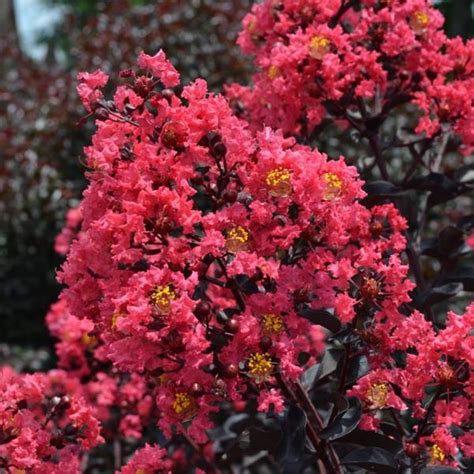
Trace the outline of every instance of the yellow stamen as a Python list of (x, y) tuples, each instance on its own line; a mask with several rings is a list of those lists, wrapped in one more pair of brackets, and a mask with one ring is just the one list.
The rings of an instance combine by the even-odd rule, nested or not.
[(263, 329), (265, 333), (274, 334), (280, 333), (284, 326), (283, 321), (281, 316), (277, 314), (270, 313), (268, 314), (264, 314), (262, 320)]
[(275, 79), (279, 76), (280, 76), (280, 70), (277, 66), (273, 65), (271, 65), (268, 69), (267, 74), (268, 78), (273, 81)]
[(429, 23), (429, 17), (426, 12), (420, 11), (416, 11), (412, 16), (410, 19), (410, 25), (415, 32), (415, 33), (420, 34), (426, 31), (427, 27)]
[(177, 294), (170, 285), (156, 287), (153, 291), (150, 298), (154, 306), (163, 314), (169, 314), (171, 307), (171, 302), (177, 298)]
[(446, 455), (439, 445), (435, 444), (431, 447), (431, 457), (433, 461), (437, 461), (442, 462), (446, 459)]
[(247, 250), (248, 247), (250, 234), (243, 226), (237, 226), (227, 231), (226, 242), (226, 248), (229, 252), (233, 253), (237, 253), (240, 251)]
[(112, 330), (116, 330), (117, 328), (117, 322), (120, 317), (122, 317), (122, 315), (118, 312), (114, 312), (111, 319), (111, 328)]
[(292, 191), (291, 182), (291, 174), (289, 170), (282, 167), (278, 167), (268, 172), (266, 176), (265, 181), (269, 190), (270, 195), (277, 197), (285, 197), (289, 195)]
[(176, 414), (181, 418), (189, 418), (194, 414), (196, 410), (196, 406), (195, 401), (188, 393), (184, 392), (177, 392), (175, 395), (174, 400), (172, 404), (172, 408)]
[(387, 384), (383, 383), (379, 383), (377, 384), (373, 384), (368, 390), (366, 396), (368, 402), (370, 402), (369, 408), (373, 409), (378, 409), (383, 408), (386, 404), (389, 392), (389, 388)]
[(246, 28), (246, 30), (251, 34), (255, 32), (257, 27), (257, 22), (255, 18), (253, 18), (247, 23)]
[(323, 178), (327, 186), (326, 193), (325, 191), (324, 198), (326, 200), (333, 200), (337, 198), (341, 195), (341, 192), (343, 184), (341, 179), (334, 173), (330, 172), (326, 172), (328, 173), (324, 173)]
[(259, 383), (266, 381), (269, 379), (273, 369), (273, 366), (270, 354), (266, 353), (261, 353), (257, 352), (252, 354), (249, 358), (248, 363), (248, 367), (250, 376), (255, 379), (256, 382)]
[(168, 374), (160, 374), (162, 375), (158, 376), (156, 380), (158, 385), (162, 385), (163, 386), (167, 385), (170, 381), (171, 380)]
[(81, 338), (81, 341), (83, 345), (87, 348), (91, 348), (96, 345), (97, 341), (97, 338), (88, 334), (89, 333), (84, 333)]
[(330, 50), (331, 44), (330, 40), (323, 36), (316, 35), (311, 38), (309, 45), (310, 56), (314, 58), (319, 60), (323, 58)]
[(444, 364), (438, 368), (437, 373), (437, 380), (440, 384), (448, 386), (455, 386), (457, 382), (457, 377), (455, 372), (453, 368), (448, 365)]

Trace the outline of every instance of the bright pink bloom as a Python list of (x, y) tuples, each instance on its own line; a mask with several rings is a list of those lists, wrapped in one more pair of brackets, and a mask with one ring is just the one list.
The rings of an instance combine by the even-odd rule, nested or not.
[(140, 53), (138, 60), (138, 64), (141, 68), (149, 70), (153, 75), (159, 78), (166, 87), (173, 87), (178, 85), (180, 80), (179, 74), (169, 61), (167, 60), (164, 52), (161, 50), (153, 56), (149, 56), (143, 52)]
[(88, 111), (92, 110), (94, 104), (104, 97), (103, 96), (101, 89), (105, 86), (108, 80), (108, 76), (100, 70), (98, 70), (92, 73), (83, 72), (78, 74), (77, 78), (80, 82), (77, 87), (77, 91), (85, 107)]

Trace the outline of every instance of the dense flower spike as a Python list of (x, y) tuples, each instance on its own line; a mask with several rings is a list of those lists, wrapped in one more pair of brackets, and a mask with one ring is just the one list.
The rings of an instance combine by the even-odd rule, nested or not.
[(402, 105), (415, 105), (420, 117), (412, 132), (434, 137), (449, 130), (461, 136), (464, 153), (469, 153), (474, 145), (472, 126), (474, 107), (471, 91), (474, 85), (473, 64), (474, 44), (472, 40), (464, 44), (460, 38), (448, 39), (441, 30), (444, 18), (427, 0), (296, 1), (292, 0), (266, 0), (256, 4), (244, 20), (239, 42), (244, 52), (254, 55), (258, 71), (253, 78), (254, 85), (249, 88), (233, 85), (228, 88), (228, 94), (255, 126), (267, 125), (281, 128), (287, 133), (308, 136), (326, 119), (338, 120), (341, 126), (356, 126), (359, 117), (372, 119), (372, 130), (382, 124), (391, 111)]
[[(131, 82), (119, 87), (112, 105), (97, 96), (104, 113), (97, 117), (97, 131), (92, 146), (86, 149), (90, 184), (79, 210), (84, 219), (59, 278), (68, 286), (61, 299), (70, 313), (68, 327), (77, 327), (70, 335), (85, 371), (88, 367), (81, 352), (87, 349), (122, 372), (138, 374), (156, 382), (150, 385), (160, 415), (158, 425), (167, 436), (181, 430), (200, 444), (207, 440), (205, 430), (213, 426), (209, 415), (224, 401), (257, 400), (259, 410), (281, 412), (285, 405), (282, 388), (297, 381), (303, 370), (322, 351), (324, 331), (311, 321), (311, 313), (329, 309), (344, 324), (358, 318), (368, 325), (382, 320), (389, 331), (402, 317), (397, 308), (407, 300), (411, 286), (397, 252), (403, 249), (405, 224), (390, 204), (369, 211), (357, 201), (364, 196), (355, 169), (310, 149), (267, 129), (254, 136), (233, 113), (223, 97), (209, 94), (202, 79), (184, 88), (180, 96), (159, 90), (176, 84), (176, 72), (161, 52), (154, 56), (141, 55), (139, 63), (147, 75), (131, 75)], [(376, 284), (370, 295), (363, 289), (370, 277)], [(60, 350), (61, 364), (67, 365), (68, 355)], [(370, 230), (381, 221), (386, 232)]]

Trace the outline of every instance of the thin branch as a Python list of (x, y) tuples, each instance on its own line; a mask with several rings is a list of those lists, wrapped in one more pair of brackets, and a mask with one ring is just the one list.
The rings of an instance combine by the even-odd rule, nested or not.
[(413, 437), (413, 442), (417, 442), (423, 433), (423, 431), (427, 424), (435, 403), (436, 403), (440, 396), (442, 392), (442, 388), (440, 387), (439, 387), (435, 395), (431, 401), (426, 409), (426, 413), (424, 418), (418, 427), (417, 431), (414, 438)]
[(376, 133), (372, 133), (368, 135), (369, 143), (374, 153), (374, 156), (382, 177), (386, 181), (390, 181), (389, 175), (385, 159), (383, 157), (383, 153), (380, 145), (378, 131)]
[[(323, 427), (323, 422), (320, 416), (311, 400), (308, 395), (305, 389), (302, 385), (299, 379), (296, 383), (297, 388), (305, 403), (312, 417), (316, 420), (317, 426), (319, 432)], [(337, 454), (331, 445), (324, 440), (321, 440), (318, 435), (319, 442), (322, 444), (323, 449), (327, 450), (327, 454), (331, 462), (333, 471), (336, 474), (341, 474), (344, 472), (339, 460)]]
[(423, 291), (426, 287), (426, 283), (424, 278), (419, 260), (419, 255), (418, 251), (414, 248), (412, 240), (408, 234), (405, 235), (407, 242), (406, 252), (408, 259), (409, 263), (412, 271), (418, 288)]
[(201, 447), (189, 436), (185, 430), (180, 433), (183, 437), (196, 453), (200, 455), (202, 459), (206, 462), (207, 466), (206, 472), (210, 474), (218, 473), (220, 472), (217, 466), (210, 460), (206, 457)]
[(334, 16), (330, 19), (328, 24), (330, 28), (334, 28), (340, 20), (342, 17), (347, 11), (358, 3), (358, 0), (350, 0), (347, 2), (343, 2), (340, 7), (339, 9)]
[(388, 148), (399, 148), (410, 147), (430, 140), (429, 138), (423, 137), (423, 138), (411, 141), (411, 142), (391, 143), (386, 147)]
[(113, 443), (113, 449), (114, 465), (114, 469), (117, 470), (121, 468), (122, 464), (122, 452), (120, 440), (118, 438), (114, 438)]
[[(334, 470), (333, 462), (331, 461), (330, 457), (326, 451), (324, 445), (319, 437), (318, 432), (312, 424), (308, 416), (308, 422), (306, 425), (306, 429), (308, 437), (317, 453), (327, 472), (333, 474), (342, 474), (343, 471)], [(291, 399), (294, 403), (306, 413), (306, 411), (302, 405), (301, 407), (301, 401), (292, 389), (281, 376), (281, 374), (277, 373), (276, 378), (280, 386), (285, 393), (287, 397)], [(321, 427), (317, 428), (321, 430)]]
[(431, 171), (434, 172), (438, 172), (440, 168), (441, 162), (445, 152), (448, 143), (450, 138), (450, 132), (447, 132), (442, 136), (440, 146), (431, 167)]
[(244, 298), (237, 284), (234, 279), (228, 276), (226, 267), (224, 263), (220, 258), (216, 259), (216, 260), (222, 271), (227, 281), (227, 288), (231, 290), (233, 295), (240, 310), (244, 311), (246, 306)]
[(401, 436), (404, 437), (407, 435), (406, 429), (403, 426), (398, 416), (398, 415), (393, 408), (389, 408), (391, 409), (389, 411), (399, 431)]

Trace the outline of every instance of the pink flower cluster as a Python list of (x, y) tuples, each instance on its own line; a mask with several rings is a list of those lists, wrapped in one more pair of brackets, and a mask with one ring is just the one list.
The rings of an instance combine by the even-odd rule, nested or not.
[[(418, 456), (423, 445), (430, 463), (457, 466), (457, 460), (460, 450), (467, 459), (474, 456), (474, 436), (469, 430), (472, 407), (474, 374), (470, 368), (474, 362), (474, 338), (471, 333), (474, 322), (474, 304), (470, 304), (463, 316), (450, 312), (447, 317), (446, 328), (437, 332), (421, 313), (415, 312), (389, 331), (381, 325), (377, 326), (367, 339), (371, 371), (358, 382), (347, 394), (361, 398), (365, 408), (360, 427), (370, 430), (378, 430), (382, 411), (392, 410), (396, 418), (408, 415), (415, 423), (412, 429), (414, 434), (407, 443), (406, 450)], [(432, 426), (431, 434), (427, 435), (424, 431), (428, 423)], [(405, 353), (405, 358), (400, 365), (400, 353)]]
[[(78, 92), (89, 114), (96, 118), (96, 132), (85, 152), (89, 184), (80, 207), (69, 212), (65, 228), (56, 241), (56, 250), (68, 255), (58, 277), (66, 287), (45, 321), (55, 339), (59, 370), (33, 375), (19, 375), (5, 367), (0, 374), (0, 469), (16, 472), (80, 472), (82, 452), (104, 440), (110, 444), (120, 438), (141, 440), (145, 428), (155, 423), (169, 441), (177, 433), (206, 465), (214, 462), (208, 433), (216, 413), (224, 406), (239, 412), (253, 410), (274, 416), (299, 403), (312, 404), (299, 380), (305, 370), (317, 362), (328, 344), (347, 334), (338, 396), (356, 396), (364, 409), (359, 428), (383, 432), (388, 418), (398, 432), (404, 454), (420, 465), (437, 464), (458, 467), (473, 454), (473, 436), (468, 433), (472, 394), (474, 303), (460, 316), (452, 312), (437, 327), (410, 306), (413, 287), (403, 255), (407, 224), (392, 203), (366, 208), (362, 183), (355, 168), (301, 144), (286, 134), (308, 136), (327, 117), (345, 127), (362, 118), (378, 133), (381, 121), (398, 105), (415, 105), (420, 113), (415, 132), (433, 137), (449, 127), (462, 138), (465, 152), (473, 149), (472, 119), (473, 43), (447, 39), (440, 29), (443, 17), (424, 0), (310, 0), (267, 0), (255, 5), (245, 21), (239, 44), (254, 55), (259, 69), (251, 89), (233, 85), (227, 91), (233, 106), (242, 105), (249, 124), (235, 115), (226, 98), (209, 93), (203, 79), (182, 88), (178, 73), (161, 50), (155, 57), (142, 53), (138, 60), (139, 71), (121, 71), (123, 82), (108, 101), (102, 92), (109, 78), (102, 71), (80, 74)], [(189, 460), (183, 448), (147, 444), (133, 455), (120, 473), (176, 472)], [(308, 426), (308, 438), (323, 461), (334, 468), (328, 443), (317, 440), (323, 426)], [(366, 369), (348, 382), (348, 365), (364, 357)], [(320, 423), (316, 406), (307, 423)]]
[(129, 373), (125, 374), (111, 368), (102, 350), (99, 337), (93, 335), (94, 324), (90, 320), (77, 318), (70, 313), (62, 299), (52, 306), (46, 318), (46, 322), (51, 335), (59, 340), (56, 346), (56, 354), (58, 358), (58, 366), (80, 383), (83, 396), (93, 409), (94, 416), (101, 422), (103, 430), (102, 434), (107, 441), (118, 435), (128, 438), (140, 439), (142, 435), (142, 428), (149, 422), (154, 410), (153, 401), (149, 392), (145, 379), (137, 373)]
[(258, 72), (254, 75), (252, 87), (233, 85), (228, 88), (228, 94), (235, 104), (245, 108), (244, 116), (258, 128), (263, 124), (280, 128), (286, 133), (308, 136), (326, 118), (338, 121), (341, 126), (348, 126), (362, 114), (376, 124), (384, 120), (390, 111), (403, 104), (415, 105), (420, 116), (415, 132), (431, 137), (448, 128), (461, 137), (465, 154), (472, 151), (474, 143), (472, 124), (474, 113), (472, 90), (474, 86), (474, 41), (463, 42), (460, 38), (449, 39), (442, 31), (443, 17), (427, 0), (362, 0), (357, 2), (336, 0), (267, 0), (255, 5), (243, 21), (244, 27), (239, 39), (243, 51), (254, 55)]
[(125, 71), (130, 82), (118, 88), (112, 105), (101, 101), (93, 107), (99, 118), (92, 146), (86, 149), (89, 185), (80, 208), (84, 223), (59, 277), (66, 286), (61, 304), (66, 305), (69, 324), (51, 312), (49, 326), (62, 340), (58, 346), (60, 363), (81, 375), (88, 374), (87, 350), (104, 361), (111, 361), (116, 370), (146, 379), (159, 414), (159, 426), (166, 435), (183, 430), (198, 443), (206, 443), (206, 430), (212, 426), (210, 416), (222, 401), (256, 401), (260, 411), (283, 411), (285, 404), (281, 384), (293, 383), (323, 349), (324, 331), (310, 319), (324, 313), (340, 323), (349, 323), (362, 313), (393, 328), (403, 317), (397, 308), (409, 300), (410, 283), (399, 255), (404, 246), (405, 222), (390, 204), (368, 210), (358, 202), (364, 195), (356, 171), (341, 159), (336, 161), (267, 129), (254, 136), (233, 113), (223, 97), (209, 94), (202, 79), (184, 88), (180, 96), (167, 89), (157, 92), (156, 85), (176, 85), (175, 70), (161, 52), (153, 57), (141, 55), (142, 74)]
[(17, 473), (32, 472), (39, 474), (44, 473), (76, 473), (80, 471), (81, 454), (103, 441), (99, 431), (99, 423), (95, 417), (92, 409), (85, 401), (82, 395), (82, 389), (77, 379), (70, 378), (66, 372), (56, 370), (46, 373), (36, 373), (32, 375), (18, 374), (8, 367), (2, 367), (0, 371), (0, 392), (2, 396), (0, 400), (0, 471)]

